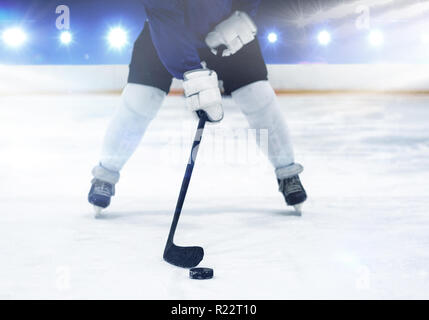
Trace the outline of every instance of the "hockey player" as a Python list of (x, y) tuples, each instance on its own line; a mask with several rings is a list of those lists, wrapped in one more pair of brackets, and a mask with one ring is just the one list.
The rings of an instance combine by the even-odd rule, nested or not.
[[(257, 130), (264, 129), (268, 130), (268, 157), (275, 169), (280, 191), (285, 198), (287, 205), (294, 206), (298, 210), (307, 197), (298, 175), (303, 171), (303, 167), (294, 161), (293, 151), (286, 123), (279, 108), (275, 92), (267, 80), (267, 70), (257, 38), (257, 28), (252, 19), (256, 14), (260, 0), (143, 0), (147, 18), (143, 31), (135, 43), (129, 73), (128, 83), (123, 91), (120, 105), (107, 131), (104, 141), (100, 162), (92, 171), (94, 177), (88, 199), (98, 210), (109, 206), (120, 176), (120, 171), (137, 148), (149, 124), (155, 117), (169, 91), (173, 77), (183, 80), (185, 96), (188, 107), (193, 111), (205, 111), (210, 122), (220, 122), (224, 117), (218, 79), (223, 81), (225, 94), (230, 95), (246, 117), (251, 128)], [(225, 49), (221, 55), (216, 51), (221, 47)], [(201, 67), (204, 60), (206, 68)]]

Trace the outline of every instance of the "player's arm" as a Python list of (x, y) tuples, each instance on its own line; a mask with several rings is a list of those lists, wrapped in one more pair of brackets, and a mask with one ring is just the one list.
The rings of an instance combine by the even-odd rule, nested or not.
[(233, 55), (246, 45), (254, 40), (257, 34), (257, 27), (252, 18), (251, 15), (255, 15), (260, 1), (248, 1), (246, 4), (238, 7), (245, 11), (236, 11), (228, 18), (220, 23), (209, 33), (205, 39), (206, 43), (213, 53), (217, 55), (220, 48), (224, 48), (222, 55), (227, 56)]
[(174, 77), (184, 80), (184, 85), (185, 95), (188, 107), (193, 111), (197, 111), (202, 110), (206, 112), (209, 121), (217, 122), (223, 119), (223, 110), (221, 100), (221, 96), (216, 72), (201, 67), (201, 61), (195, 45), (195, 39), (192, 38), (193, 33), (189, 31), (186, 25), (183, 5), (181, 1), (164, 2), (159, 0), (155, 1), (146, 0), (145, 5), (146, 13), (148, 17), (151, 34), (154, 45), (161, 60), (166, 68)]
[(191, 32), (187, 28), (185, 22), (185, 17), (183, 5), (182, 1), (172, 1), (144, 0), (144, 6), (148, 19), (152, 40), (160, 59), (168, 71), (176, 78), (183, 79), (184, 73), (188, 71), (201, 68), (201, 61), (194, 43)]

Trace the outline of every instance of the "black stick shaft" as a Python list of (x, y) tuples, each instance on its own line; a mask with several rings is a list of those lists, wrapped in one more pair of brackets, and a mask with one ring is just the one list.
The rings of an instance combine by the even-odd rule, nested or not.
[(191, 178), (199, 147), (204, 129), (207, 119), (207, 115), (203, 112), (201, 112), (198, 127), (192, 147), (190, 158), (186, 168), (185, 175), (183, 179), (181, 188), (175, 211), (167, 242), (167, 247), (173, 243), (175, 233), (181, 213), (184, 202), (187, 192)]

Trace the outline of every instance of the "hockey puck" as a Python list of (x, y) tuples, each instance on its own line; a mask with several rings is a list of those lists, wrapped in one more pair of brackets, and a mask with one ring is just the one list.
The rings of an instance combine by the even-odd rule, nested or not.
[(190, 278), (192, 279), (199, 280), (203, 280), (212, 279), (214, 275), (214, 273), (213, 269), (209, 268), (193, 268), (191, 269), (190, 270)]

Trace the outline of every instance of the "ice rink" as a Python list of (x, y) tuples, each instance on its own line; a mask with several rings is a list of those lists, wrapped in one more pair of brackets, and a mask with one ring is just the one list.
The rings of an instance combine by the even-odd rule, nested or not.
[(206, 255), (202, 265), (214, 268), (216, 278), (206, 281), (189, 280), (188, 271), (166, 264), (161, 258), (180, 187), (196, 123), (186, 109), (182, 97), (169, 97), (158, 117), (152, 124), (140, 148), (124, 170), (112, 205), (100, 219), (95, 219), (86, 199), (91, 179), (90, 171), (97, 162), (104, 132), (119, 100), (119, 95), (69, 95), (0, 96), (0, 298), (110, 299), (280, 299), (429, 298), (429, 96), (381, 95), (286, 95), (279, 98), (294, 139), (297, 160), (306, 167), (302, 179), (309, 196), (301, 218), (288, 208), (277, 189), (274, 173), (262, 155), (256, 152), (254, 142), (247, 143), (247, 123), (236, 107), (227, 100), (225, 121), (220, 126), (209, 126), (203, 141), (176, 238), (178, 245), (203, 245)]

